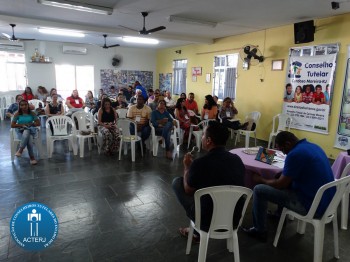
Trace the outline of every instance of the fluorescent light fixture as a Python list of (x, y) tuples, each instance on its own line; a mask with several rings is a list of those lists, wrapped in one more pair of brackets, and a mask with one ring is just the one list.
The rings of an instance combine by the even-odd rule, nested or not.
[(154, 44), (154, 45), (159, 43), (159, 40), (150, 38), (135, 37), (123, 36), (122, 39), (124, 42), (132, 43), (147, 44)]
[(179, 23), (195, 25), (210, 27), (216, 27), (217, 23), (218, 22), (213, 22), (200, 20), (188, 18), (180, 17), (171, 15), (168, 19), (169, 22)]
[(113, 12), (113, 8), (107, 7), (91, 4), (86, 3), (82, 3), (76, 0), (37, 0), (38, 3), (45, 5), (56, 7), (65, 8), (80, 11), (89, 12), (98, 14), (111, 15)]
[(40, 33), (54, 35), (64, 36), (77, 37), (85, 37), (85, 34), (77, 31), (67, 30), (63, 29), (47, 28), (38, 28), (38, 30)]

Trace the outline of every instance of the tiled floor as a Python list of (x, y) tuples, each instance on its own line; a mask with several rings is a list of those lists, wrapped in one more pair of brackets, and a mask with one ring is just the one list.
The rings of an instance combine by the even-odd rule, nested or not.
[[(118, 162), (116, 157), (99, 156), (95, 147), (91, 153), (87, 149), (85, 158), (74, 156), (63, 146), (58, 146), (51, 159), (40, 160), (38, 166), (30, 166), (27, 154), (12, 163), (10, 158), (9, 135), (9, 121), (0, 121), (0, 261), (7, 261), (160, 261), (197, 261), (198, 245), (193, 246), (191, 254), (185, 255), (186, 240), (178, 235), (178, 226), (186, 226), (189, 222), (175, 198), (170, 185), (174, 177), (182, 175), (182, 161), (178, 159), (172, 162), (163, 157), (164, 151), (160, 150), (158, 158), (148, 153), (142, 158), (137, 153), (136, 162), (132, 163), (129, 155)], [(57, 239), (49, 249), (39, 253), (32, 253), (23, 250), (16, 245), (9, 234), (9, 220), (17, 206), (32, 201), (37, 201), (45, 204), (54, 210), (59, 220), (59, 234)], [(277, 221), (269, 221), (270, 235), (267, 243), (260, 243), (239, 232), (240, 252), (241, 261), (285, 261), (313, 261), (313, 229), (309, 225), (304, 236), (296, 234), (296, 222), (289, 221), (282, 233), (278, 248), (273, 248), (272, 243)], [(225, 250), (225, 242), (221, 240), (210, 240), (207, 261), (233, 261), (233, 255)], [(341, 261), (350, 261), (350, 231), (339, 230)], [(336, 261), (333, 257), (333, 247), (332, 226), (326, 228), (323, 261)], [(251, 208), (248, 208), (243, 224), (251, 225)], [(229, 148), (233, 147), (234, 142), (230, 141)]]

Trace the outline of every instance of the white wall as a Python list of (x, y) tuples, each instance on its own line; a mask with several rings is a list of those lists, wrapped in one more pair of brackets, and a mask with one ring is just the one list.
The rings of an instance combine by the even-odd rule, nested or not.
[[(115, 68), (111, 64), (113, 56), (117, 54), (122, 56), (122, 64), (114, 69), (123, 70), (132, 70), (153, 71), (153, 84), (155, 87), (156, 71), (156, 51), (151, 49), (119, 47), (104, 49), (98, 46), (90, 45), (84, 45), (88, 50), (88, 55), (77, 55), (63, 54), (62, 49), (63, 43), (38, 41), (27, 41), (25, 44), (25, 50), (28, 81), (28, 85), (35, 91), (39, 85), (45, 86), (49, 90), (55, 86), (55, 64), (88, 65), (94, 65), (95, 94), (100, 87), (100, 69), (111, 69)], [(35, 51), (35, 48), (38, 48), (40, 52), (53, 59), (53, 63), (51, 64), (30, 63), (31, 57)], [(73, 44), (65, 43), (64, 45), (72, 46)]]

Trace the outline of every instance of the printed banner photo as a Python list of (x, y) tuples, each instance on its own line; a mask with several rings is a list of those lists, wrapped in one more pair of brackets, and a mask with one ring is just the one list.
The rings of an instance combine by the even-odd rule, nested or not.
[(284, 93), (283, 113), (286, 113), (293, 117), (292, 128), (314, 132), (328, 134), (328, 121), (331, 97), (330, 98), (331, 91), (334, 81), (334, 75), (336, 67), (336, 54), (329, 54), (331, 55), (326, 55), (299, 57), (290, 57), (289, 66)]
[[(348, 58), (347, 62), (347, 66), (345, 79), (344, 82), (343, 95), (338, 125), (334, 147), (346, 150), (350, 149), (350, 59)], [(348, 57), (350, 56), (350, 52), (348, 50)], [(350, 49), (350, 47), (347, 48)]]

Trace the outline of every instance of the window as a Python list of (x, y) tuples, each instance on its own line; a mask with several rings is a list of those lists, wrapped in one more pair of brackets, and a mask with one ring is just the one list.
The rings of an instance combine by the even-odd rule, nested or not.
[(23, 53), (13, 53), (2, 51), (0, 51), (0, 91), (6, 92), (7, 91), (24, 90), (27, 85), (26, 70), (25, 61), (25, 57)]
[(175, 60), (173, 61), (174, 79), (173, 90), (173, 94), (178, 95), (182, 93), (186, 93), (186, 76), (187, 64), (187, 60)]
[(86, 65), (87, 66), (64, 65), (55, 65), (56, 79), (56, 85), (57, 91), (62, 97), (64, 99), (71, 95), (72, 91), (77, 88), (80, 97), (84, 99), (85, 96), (88, 90), (91, 90), (94, 94), (94, 66)]
[(236, 73), (238, 61), (238, 54), (227, 54), (229, 55), (215, 56), (214, 59), (214, 72), (213, 91), (213, 95), (217, 95), (219, 99), (224, 99), (225, 97), (229, 97), (235, 100), (236, 94)]

